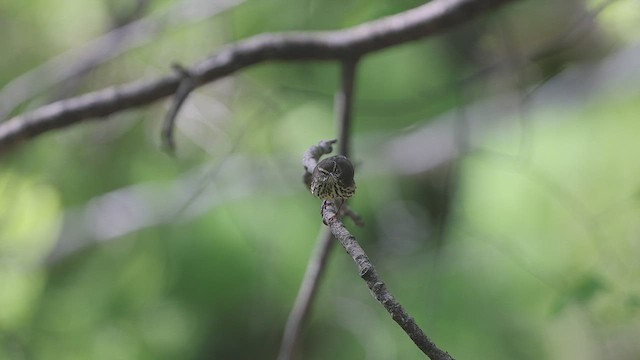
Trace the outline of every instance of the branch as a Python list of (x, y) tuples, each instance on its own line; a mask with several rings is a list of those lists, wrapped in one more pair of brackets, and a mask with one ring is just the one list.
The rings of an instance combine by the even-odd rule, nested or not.
[[(87, 49), (86, 45), (81, 49), (77, 48), (69, 51), (81, 55), (76, 61), (65, 63), (65, 67), (58, 72), (54, 71), (39, 77), (31, 77), (31, 83), (25, 84), (22, 100), (26, 100), (34, 95), (32, 91), (46, 87), (48, 77), (57, 77), (59, 83), (51, 89), (44, 102), (49, 103), (66, 98), (77, 92), (89, 73), (100, 65), (106, 58), (114, 55), (117, 50), (124, 47), (126, 42), (135, 34), (130, 33), (137, 28), (130, 25), (139, 21), (141, 16), (148, 10), (149, 0), (136, 0), (131, 9), (123, 10), (118, 7), (112, 2), (106, 2), (109, 18), (110, 28), (108, 34), (118, 34), (111, 36), (105, 35), (99, 38), (111, 40), (109, 42), (103, 41), (103, 45), (90, 51), (81, 51)], [(20, 100), (20, 94), (11, 93), (9, 98), (1, 100), (0, 111), (0, 119), (4, 120), (8, 111), (12, 111), (18, 104), (14, 103), (12, 107), (6, 108), (7, 102), (10, 107), (12, 100)], [(47, 71), (46, 63), (37, 67), (35, 72), (32, 70), (14, 80), (0, 92), (9, 93), (12, 89), (11, 84), (16, 85), (15, 80), (28, 79), (28, 74), (37, 75), (37, 68), (42, 72)]]
[(292, 309), (288, 317), (281, 343), (278, 360), (289, 360), (294, 358), (302, 333), (302, 329), (308, 318), (314, 300), (330, 254), (334, 244), (332, 233), (327, 229), (323, 229), (318, 239), (312, 255), (307, 265), (303, 280), (301, 284)]
[[(219, 53), (198, 63), (189, 70), (199, 84), (205, 84), (261, 62), (277, 60), (289, 61), (298, 60), (342, 60), (355, 58), (396, 45), (420, 39), (452, 28), (484, 12), (514, 0), (436, 0), (411, 10), (341, 31), (262, 34), (223, 48)], [(124, 110), (149, 104), (176, 92), (182, 79), (178, 74), (172, 74), (158, 79), (135, 82), (90, 93), (47, 105), (28, 113), (15, 117), (0, 125), (0, 152), (22, 140), (30, 139), (48, 131), (72, 125), (91, 118), (102, 117)]]
[(146, 12), (149, 7), (149, 0), (138, 0), (133, 4), (131, 9), (124, 10), (120, 9), (113, 3), (107, 3), (107, 8), (110, 18), (111, 26), (113, 29), (125, 26), (137, 20)]
[(315, 168), (320, 157), (323, 155), (331, 153), (333, 150), (333, 145), (338, 141), (335, 139), (333, 140), (326, 140), (320, 141), (318, 145), (315, 145), (309, 148), (303, 155), (303, 165), (305, 168), (307, 173), (311, 174)]
[(358, 63), (358, 58), (344, 60), (342, 64), (341, 89), (340, 93), (336, 97), (335, 104), (339, 126), (339, 154), (349, 157), (351, 126), (353, 115), (353, 97), (355, 85), (356, 68)]
[(175, 125), (176, 118), (181, 107), (191, 93), (198, 85), (189, 71), (178, 64), (173, 65), (174, 70), (182, 76), (182, 80), (175, 94), (173, 102), (168, 112), (164, 122), (161, 139), (163, 147), (168, 153), (173, 154), (175, 150), (175, 143), (173, 134)]
[[(418, 347), (432, 360), (450, 360), (454, 359), (446, 352), (440, 349), (434, 343), (422, 330), (415, 321), (389, 291), (364, 251), (357, 242), (355, 238), (345, 227), (336, 211), (335, 206), (322, 206), (322, 212), (323, 222), (329, 226), (334, 238), (338, 239), (347, 252), (352, 258), (358, 267), (360, 275), (367, 284), (373, 295), (385, 308), (394, 320), (402, 328)], [(303, 156), (303, 163), (308, 172), (312, 172), (317, 164), (317, 160), (324, 154), (331, 152), (335, 140), (322, 141), (317, 145), (312, 146)]]
[(432, 360), (452, 360), (453, 358), (445, 351), (438, 348), (435, 344), (422, 330), (415, 321), (389, 291), (364, 251), (357, 242), (355, 237), (345, 228), (332, 206), (325, 206), (323, 209), (323, 221), (328, 224), (334, 237), (338, 239), (347, 252), (352, 258), (358, 267), (360, 275), (367, 284), (373, 295), (385, 308), (389, 313), (395, 322), (402, 328), (418, 347)]
[[(318, 240), (314, 251), (310, 259), (301, 285), (293, 307), (290, 313), (285, 327), (278, 360), (289, 360), (293, 358), (302, 334), (302, 329), (308, 318), (318, 287), (326, 266), (327, 260), (331, 253), (334, 244), (331, 232), (324, 229)], [(351, 135), (351, 126), (356, 69), (357, 65), (357, 59), (348, 59), (343, 62), (341, 79), (342, 87), (335, 100), (336, 117), (339, 125), (339, 139), (340, 153), (347, 157)], [(343, 214), (352, 218), (357, 226), (364, 226), (364, 222), (361, 217), (345, 205)], [(331, 148), (321, 146), (313, 153), (319, 157), (309, 154), (304, 161), (317, 161), (326, 149), (331, 152)], [(311, 174), (315, 165), (311, 168), (312, 163), (305, 164), (305, 183), (309, 186)]]
[(12, 80), (0, 90), (0, 119), (5, 120), (6, 116), (21, 104), (50, 88), (65, 83), (68, 79), (76, 77), (130, 50), (147, 44), (171, 27), (176, 27), (194, 23), (213, 16), (240, 4), (245, 0), (229, 0), (212, 2), (207, 0), (180, 1), (177, 5), (168, 8), (159, 15), (151, 15), (130, 23), (125, 26), (115, 29), (89, 42), (55, 57)]

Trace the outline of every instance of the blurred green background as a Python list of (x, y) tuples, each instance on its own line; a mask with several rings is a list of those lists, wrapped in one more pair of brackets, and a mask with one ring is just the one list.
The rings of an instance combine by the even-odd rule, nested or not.
[[(640, 136), (640, 4), (636, 1), (519, 1), (446, 34), (366, 56), (358, 69), (352, 150), (358, 191), (351, 203), (368, 224), (362, 230), (347, 222), (394, 294), (430, 336), (457, 359), (640, 359)], [(12, 150), (0, 159), (0, 359), (275, 359), (286, 319), (320, 229), (319, 203), (301, 182), (303, 152), (321, 139), (336, 138), (332, 98), (339, 85), (339, 67), (331, 62), (265, 63), (199, 89), (187, 101), (178, 118), (177, 158), (159, 151), (159, 134), (169, 101), (43, 135)], [(0, 0), (0, 15), (4, 52), (0, 59), (0, 112), (5, 119), (55, 100), (139, 79), (150, 79), (169, 73), (172, 62), (188, 66), (232, 42), (263, 32), (340, 29), (416, 7), (419, 1), (230, 0), (226, 1)], [(350, 258), (339, 248), (333, 254), (299, 353), (301, 359), (418, 359), (425, 358), (369, 293)]]

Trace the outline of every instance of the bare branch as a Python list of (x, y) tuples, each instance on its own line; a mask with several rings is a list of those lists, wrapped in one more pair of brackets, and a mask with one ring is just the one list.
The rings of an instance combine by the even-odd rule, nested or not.
[[(296, 190), (276, 180), (278, 175), (293, 177), (299, 173), (299, 167), (291, 166), (279, 167), (277, 175), (265, 162), (265, 158), (235, 153), (235, 145), (224, 154), (220, 154), (210, 163), (195, 167), (174, 181), (151, 181), (123, 187), (94, 197), (82, 205), (66, 208), (61, 217), (61, 228), (49, 253), (42, 260), (44, 265), (53, 266), (63, 263), (78, 254), (97, 245), (103, 245), (144, 229), (184, 221), (202, 216), (206, 212), (237, 200), (254, 198), (263, 187), (270, 189), (270, 194), (274, 196), (289, 196)], [(248, 174), (244, 180), (238, 181), (237, 173)], [(208, 186), (202, 187), (205, 182)]]
[(335, 105), (337, 113), (339, 128), (339, 154), (349, 157), (351, 126), (353, 115), (353, 98), (355, 83), (356, 70), (358, 62), (358, 58), (344, 60), (342, 64), (342, 75), (341, 79), (342, 83), (341, 90), (336, 97)]
[(288, 317), (282, 339), (278, 360), (289, 360), (294, 358), (302, 333), (302, 329), (308, 318), (314, 300), (330, 254), (334, 244), (332, 232), (325, 228), (320, 234), (317, 241), (316, 246), (309, 261), (293, 307)]
[(312, 173), (315, 168), (320, 157), (323, 155), (331, 153), (333, 150), (333, 145), (338, 141), (335, 139), (333, 140), (324, 140), (319, 142), (318, 145), (311, 146), (303, 155), (303, 165), (305, 168), (307, 173)]
[(349, 206), (345, 204), (346, 205), (343, 205), (340, 211), (342, 215), (351, 218), (355, 225), (359, 227), (364, 227), (365, 225), (364, 219)]
[[(293, 358), (302, 334), (303, 327), (307, 320), (329, 256), (333, 248), (333, 237), (330, 231), (324, 230), (321, 234), (309, 262), (293, 308), (289, 315), (283, 336), (278, 360), (289, 360)], [(351, 135), (351, 124), (353, 104), (353, 97), (357, 59), (343, 60), (341, 78), (342, 86), (335, 100), (336, 117), (339, 125), (339, 140), (340, 153), (346, 156), (348, 152)], [(304, 162), (307, 170), (305, 174), (305, 182), (308, 186), (310, 182), (309, 177), (313, 171), (311, 160), (317, 161), (322, 154), (319, 150), (327, 150), (332, 151), (330, 147), (322, 146), (323, 141), (319, 147), (312, 147), (315, 151), (306, 153)], [(357, 226), (364, 226), (364, 220), (350, 208), (343, 206), (343, 214), (351, 217)], [(324, 142), (330, 145), (336, 141)], [(315, 159), (313, 154), (321, 154)]]
[[(389, 291), (355, 238), (345, 227), (337, 213), (335, 205), (322, 206), (322, 212), (323, 222), (329, 226), (334, 237), (338, 239), (357, 265), (361, 276), (366, 282), (374, 297), (382, 304), (392, 317), (423, 352), (433, 360), (449, 360), (453, 359), (447, 352), (440, 349), (434, 343), (422, 330), (415, 321)], [(323, 154), (331, 152), (331, 147), (335, 140), (330, 141), (322, 141), (317, 145), (313, 146), (304, 154), (303, 161), (306, 169), (309, 173), (315, 168), (317, 161)], [(289, 359), (287, 356), (280, 359)]]
[[(308, 32), (273, 34), (262, 34), (224, 48), (217, 54), (197, 64), (189, 70), (201, 85), (210, 82), (261, 62), (273, 60), (339, 60), (352, 59), (369, 53), (445, 31), (486, 11), (514, 0), (436, 0), (411, 10), (344, 30), (324, 32)], [(28, 113), (15, 117), (0, 125), (0, 151), (22, 140), (29, 139), (51, 130), (68, 126), (91, 118), (102, 117), (124, 110), (149, 104), (176, 92), (182, 79), (175, 73), (162, 78), (135, 82), (90, 93), (47, 105)]]
[(87, 43), (55, 57), (35, 68), (17, 77), (0, 89), (0, 120), (5, 120), (6, 116), (22, 103), (51, 88), (66, 82), (69, 78), (74, 78), (130, 50), (144, 45), (152, 41), (169, 28), (194, 23), (218, 14), (242, 3), (245, 0), (229, 0), (212, 2), (207, 0), (189, 0), (180, 2), (158, 15), (151, 15), (132, 22), (122, 27), (117, 28)]
[[(338, 113), (337, 117), (339, 126), (339, 154), (349, 157), (350, 152), (351, 134), (351, 127), (353, 116), (353, 107), (355, 87), (356, 72), (359, 58), (345, 59), (342, 64), (341, 89), (340, 93), (336, 97), (335, 106)], [(340, 214), (351, 218), (356, 225), (360, 227), (364, 227), (364, 219), (345, 203), (341, 208)]]
[(437, 347), (435, 343), (425, 334), (415, 321), (389, 291), (365, 253), (356, 240), (356, 239), (345, 227), (337, 215), (333, 206), (325, 206), (323, 209), (323, 221), (328, 224), (334, 237), (338, 239), (347, 252), (352, 258), (358, 267), (360, 275), (366, 283), (373, 295), (385, 308), (389, 313), (395, 322), (402, 328), (418, 347), (432, 360), (452, 360), (451, 355)]
[(137, 0), (131, 7), (130, 9), (124, 10), (120, 9), (111, 2), (107, 2), (107, 8), (110, 16), (113, 29), (121, 27), (129, 24), (137, 20), (146, 12), (149, 7), (149, 0)]
[[(393, 318), (421, 350), (432, 360), (449, 360), (453, 359), (447, 352), (440, 349), (435, 344), (422, 330), (415, 321), (389, 291), (364, 252), (355, 239), (344, 226), (334, 204), (326, 207), (323, 203), (322, 210), (323, 222), (329, 226), (334, 238), (338, 239), (357, 265), (361, 275), (374, 296), (385, 308)], [(279, 357), (280, 360), (288, 360), (293, 357), (300, 335), (302, 326), (307, 317), (327, 257), (331, 248), (330, 243), (331, 236), (327, 235), (320, 240), (324, 241), (317, 245), (315, 255), (311, 260), (297, 299), (296, 303), (287, 323)], [(355, 73), (357, 61), (344, 61), (343, 66), (343, 85), (342, 92), (337, 103), (340, 110), (340, 139), (347, 142), (350, 135), (350, 125)], [(311, 147), (303, 156), (303, 163), (308, 173), (313, 172), (319, 158), (324, 154), (331, 152), (335, 140), (322, 141), (317, 145)], [(349, 148), (341, 143), (341, 150), (347, 152)]]
[(197, 82), (189, 72), (187, 69), (178, 64), (174, 64), (173, 67), (176, 72), (182, 76), (182, 80), (175, 94), (173, 102), (166, 116), (162, 131), (162, 135), (161, 137), (163, 146), (167, 152), (172, 154), (175, 150), (174, 136), (173, 136), (176, 118), (181, 107), (191, 92), (197, 88)]
[[(17, 100), (21, 102), (34, 95), (39, 90), (47, 87), (47, 78), (58, 78), (58, 85), (51, 88), (45, 103), (57, 101), (69, 97), (79, 89), (87, 75), (120, 48), (134, 35), (129, 32), (137, 28), (129, 25), (138, 21), (148, 9), (149, 0), (136, 0), (132, 7), (126, 10), (121, 9), (112, 2), (106, 2), (110, 19), (110, 28), (107, 34), (118, 34), (118, 36), (103, 36), (102, 39), (109, 39), (109, 42), (103, 41), (104, 46), (88, 51), (82, 52), (78, 59), (65, 64), (61, 71), (45, 74), (39, 77), (34, 76), (30, 78), (32, 82), (27, 82), (21, 97), (19, 93), (10, 93), (8, 99), (0, 99), (0, 119), (4, 120), (8, 111), (12, 111), (18, 104), (10, 102)], [(17, 78), (19, 84), (20, 80), (30, 79), (28, 74), (37, 75), (39, 68), (41, 75), (47, 69), (46, 65), (42, 65)], [(16, 84), (13, 80), (7, 87), (0, 92), (8, 94)], [(76, 48), (69, 53), (80, 53), (80, 50)], [(118, 31), (124, 28), (128, 31)]]

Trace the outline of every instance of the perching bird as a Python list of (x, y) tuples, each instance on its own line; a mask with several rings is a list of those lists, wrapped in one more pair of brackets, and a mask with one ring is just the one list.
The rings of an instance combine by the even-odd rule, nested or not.
[(331, 201), (337, 199), (341, 199), (343, 203), (344, 200), (349, 198), (355, 193), (356, 187), (354, 180), (354, 167), (348, 158), (342, 155), (338, 155), (324, 159), (317, 164), (312, 174), (311, 185), (311, 192), (316, 196), (326, 201)]

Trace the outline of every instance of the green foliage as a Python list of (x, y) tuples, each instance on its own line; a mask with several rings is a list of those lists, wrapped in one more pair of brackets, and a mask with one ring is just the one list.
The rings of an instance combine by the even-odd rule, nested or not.
[(0, 297), (0, 331), (9, 333), (25, 329), (33, 316), (33, 308), (42, 294), (42, 289), (47, 274), (35, 264), (45, 255), (53, 242), (56, 231), (56, 218), (60, 210), (58, 194), (50, 185), (39, 179), (12, 171), (5, 170), (0, 172), (0, 227)]
[[(158, 139), (166, 102), (44, 135), (3, 155), (0, 171), (0, 359), (274, 359), (282, 331), (320, 227), (319, 202), (301, 185), (301, 153), (321, 139), (335, 138), (333, 96), (339, 84), (340, 66), (330, 62), (264, 64), (195, 91), (180, 112), (177, 131), (178, 155), (174, 159), (159, 151)], [(522, 114), (504, 116), (498, 126), (470, 123), (485, 130), (465, 144), (469, 150), (455, 166), (438, 173), (404, 173), (388, 158), (388, 142), (432, 125), (439, 115), (454, 113), (459, 122), (465, 115), (457, 106), (510, 96), (512, 75), (497, 71), (472, 79), (467, 76), (489, 68), (504, 50), (504, 38), (495, 29), (505, 25), (493, 16), (468, 25), (461, 31), (375, 53), (363, 59), (357, 77), (353, 150), (358, 190), (351, 204), (364, 216), (367, 227), (353, 230), (395, 295), (436, 343), (459, 359), (597, 359), (612, 346), (621, 349), (617, 358), (639, 357), (640, 299), (637, 234), (640, 205), (640, 169), (637, 165), (640, 94), (631, 74), (626, 87), (608, 87), (592, 79), (593, 94), (578, 101), (568, 97), (584, 89), (574, 87), (554, 99), (561, 105), (524, 103)], [(417, 1), (307, 1), (251, 0), (213, 19), (168, 30), (153, 41), (90, 71), (70, 94), (170, 73), (173, 61), (188, 66), (228, 43), (267, 31), (341, 29), (417, 6)], [(344, 251), (334, 250), (300, 349), (304, 359), (423, 359), (423, 355), (372, 298)], [(11, 56), (0, 57), (0, 80), (2, 84), (65, 50), (73, 48), (109, 29), (109, 15), (103, 2), (52, 1), (37, 0), (0, 3), (0, 21)], [(564, 2), (560, 8), (527, 2), (504, 11), (514, 24), (513, 41), (522, 49), (550, 40), (566, 22), (565, 13), (582, 2)], [(635, 40), (633, 22), (616, 22), (630, 17), (631, 1), (619, 1), (622, 7), (603, 11), (598, 41), (622, 46)], [(46, 256), (78, 237), (82, 247), (54, 263)], [(48, 95), (37, 94), (20, 108), (33, 108), (65, 92), (55, 86)], [(157, 15), (175, 3), (169, 0), (152, 2), (150, 11)], [(555, 61), (564, 67), (583, 60), (576, 54)], [(550, 72), (532, 63), (519, 76)], [(121, 200), (102, 214), (98, 210), (103, 199)], [(552, 11), (559, 13), (541, 30), (540, 20)], [(127, 220), (138, 225), (120, 232)], [(627, 24), (607, 31), (608, 23)], [(442, 173), (458, 176), (441, 180)]]

